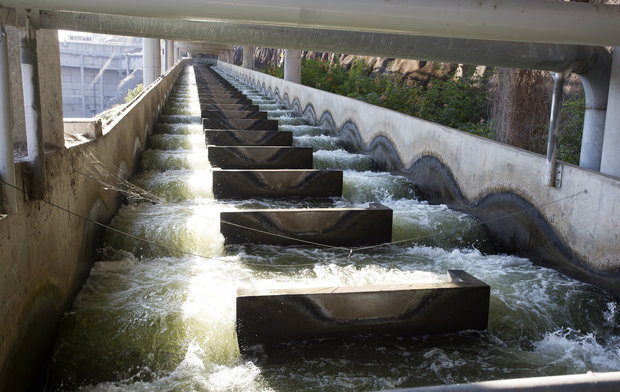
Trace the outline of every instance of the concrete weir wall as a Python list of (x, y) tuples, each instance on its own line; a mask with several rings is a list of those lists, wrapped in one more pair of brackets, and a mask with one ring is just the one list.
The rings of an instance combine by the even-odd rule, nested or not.
[[(61, 316), (70, 305), (88, 275), (93, 262), (95, 249), (103, 232), (101, 227), (60, 209), (65, 209), (98, 222), (108, 222), (118, 209), (120, 198), (116, 191), (105, 189), (103, 185), (84, 175), (100, 174), (106, 182), (113, 184), (132, 173), (169, 91), (184, 64), (179, 63), (153, 84), (139, 97), (103, 127), (103, 136), (71, 148), (62, 148), (46, 153), (45, 160), (47, 179), (45, 201), (27, 199), (22, 193), (18, 193), (17, 212), (0, 219), (0, 391), (36, 390), (42, 381)], [(16, 167), (17, 185), (22, 190), (27, 182), (27, 165), (19, 162)]]
[(505, 250), (555, 268), (569, 275), (595, 284), (620, 299), (620, 179), (561, 162), (561, 185), (557, 188), (545, 186), (545, 157), (450, 128), (341, 96), (311, 88), (219, 61), (220, 68), (303, 115), (311, 123), (320, 125), (340, 136), (352, 149), (371, 154), (382, 169), (402, 173), (416, 182), (424, 198), (433, 203), (444, 203), (474, 215), (486, 226), (493, 237)]

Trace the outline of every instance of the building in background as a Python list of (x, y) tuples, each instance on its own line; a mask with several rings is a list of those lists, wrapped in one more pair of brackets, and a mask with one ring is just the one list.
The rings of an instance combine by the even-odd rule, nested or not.
[(59, 31), (59, 39), (62, 85), (63, 111), (65, 118), (89, 118), (117, 104), (123, 103), (128, 90), (132, 89), (142, 82), (142, 40), (138, 38), (63, 31)]

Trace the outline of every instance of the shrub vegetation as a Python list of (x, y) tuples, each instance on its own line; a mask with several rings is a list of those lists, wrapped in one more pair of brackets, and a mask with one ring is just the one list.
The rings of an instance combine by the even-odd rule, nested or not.
[[(349, 68), (340, 64), (337, 57), (334, 62), (330, 63), (324, 60), (303, 59), (301, 80), (304, 85), (356, 99), (430, 121), (455, 128), (492, 139), (496, 138), (490, 119), (492, 96), (489, 91), (488, 74), (482, 77), (474, 74), (475, 68), (471, 67), (460, 77), (455, 76), (456, 70), (442, 78), (432, 77), (424, 84), (405, 79), (401, 74), (374, 74), (371, 67), (362, 59), (355, 60)], [(584, 99), (582, 95), (565, 100), (563, 105), (559, 141), (558, 158), (570, 163), (578, 163), (583, 121)], [(283, 67), (271, 67), (264, 70), (268, 74), (283, 78)], [(547, 129), (548, 124), (540, 124)]]

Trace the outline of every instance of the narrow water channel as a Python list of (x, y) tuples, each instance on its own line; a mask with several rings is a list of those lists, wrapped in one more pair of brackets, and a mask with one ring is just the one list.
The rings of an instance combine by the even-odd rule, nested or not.
[[(599, 290), (517, 257), (495, 253), (483, 227), (473, 218), (440, 205), (430, 205), (416, 196), (415, 184), (402, 177), (373, 171), (373, 161), (366, 156), (347, 153), (335, 138), (241, 84), (229, 79), (280, 123), (279, 129), (294, 131), (295, 144), (314, 147), (314, 167), (344, 169), (343, 197), (325, 200), (214, 200), (211, 189), (211, 175), (200, 120), (200, 108), (192, 67), (187, 67), (177, 81), (150, 142), (150, 149), (142, 154), (140, 171), (131, 181), (161, 201), (132, 202), (122, 207), (111, 224), (114, 228), (168, 247), (164, 248), (109, 231), (89, 278), (63, 321), (50, 368), (47, 390), (60, 391), (359, 391), (508, 378), (620, 370), (620, 317), (617, 302)], [(492, 286), (488, 331), (423, 337), (365, 336), (345, 339), (290, 343), (268, 348), (259, 347), (244, 357), (239, 354), (235, 333), (234, 307), (237, 288), (314, 287), (445, 281), (447, 269), (462, 269)], [(367, 206), (369, 202), (379, 202), (394, 209), (393, 240), (413, 241), (354, 253), (313, 247), (246, 246), (224, 247), (219, 230), (219, 212), (233, 209), (323, 206)], [(182, 255), (170, 247), (188, 252)]]

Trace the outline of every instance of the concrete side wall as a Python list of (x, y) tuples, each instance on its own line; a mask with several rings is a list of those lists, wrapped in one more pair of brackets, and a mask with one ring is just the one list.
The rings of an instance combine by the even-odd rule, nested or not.
[(220, 67), (266, 94), (297, 110), (312, 122), (329, 128), (353, 147), (371, 154), (384, 169), (403, 173), (416, 181), (425, 198), (434, 203), (443, 203), (471, 213), (482, 221), (496, 240), (509, 252), (528, 257), (586, 281), (594, 283), (620, 298), (620, 179), (587, 170), (568, 164), (560, 164), (563, 171), (560, 189), (544, 186), (545, 157), (453, 129), (344, 97), (310, 88), (219, 61)]
[[(113, 174), (105, 181), (116, 181), (125, 173), (133, 172), (140, 153), (145, 148), (146, 140), (170, 89), (183, 65), (179, 64), (153, 85), (129, 107), (105, 125), (102, 137), (69, 149), (60, 149), (46, 154), (47, 189), (46, 193), (48, 202), (28, 200), (19, 193), (17, 213), (0, 219), (0, 343), (0, 391), (36, 390), (40, 386), (56, 335), (56, 330), (62, 314), (70, 305), (89, 273), (98, 241), (103, 232), (101, 227), (62, 210), (51, 203), (99, 222), (107, 222), (115, 213), (119, 205), (119, 198), (114, 191), (105, 189), (102, 185), (79, 173), (95, 173), (94, 160), (100, 161)], [(21, 188), (26, 181), (25, 165), (17, 164), (17, 186)]]

